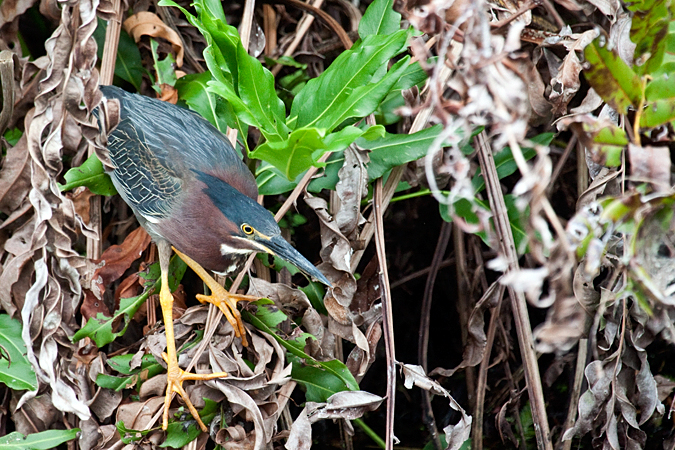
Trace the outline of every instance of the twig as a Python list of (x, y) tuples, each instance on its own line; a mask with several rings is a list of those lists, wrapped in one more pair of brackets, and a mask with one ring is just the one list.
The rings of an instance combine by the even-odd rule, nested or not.
[(497, 323), (501, 316), (501, 306), (505, 288), (502, 284), (497, 285), (493, 284), (484, 295), (489, 295), (495, 285), (499, 289), (497, 305), (492, 310), (487, 334), (485, 351), (480, 365), (475, 396), (475, 407), (473, 411), (474, 417), (472, 424), (472, 450), (482, 450), (483, 446), (483, 421), (485, 401), (485, 394), (487, 387), (487, 375), (490, 364), (491, 351), (493, 346), (497, 327)]
[[(293, 40), (286, 49), (283, 54), (285, 56), (291, 56), (295, 51), (309, 29), (314, 20), (314, 15), (307, 14), (302, 18), (298, 24), (295, 36)], [(279, 73), (283, 66), (280, 64), (276, 64), (273, 68), (271, 72), (275, 76)], [(323, 0), (316, 0), (311, 4), (316, 8), (320, 8), (323, 3)]]
[[(444, 221), (442, 225), (425, 287), (422, 303), (418, 342), (418, 359), (419, 363), (427, 374), (428, 370), (428, 349), (430, 320), (433, 291), (436, 278), (440, 269), (440, 264), (445, 253), (452, 233), (452, 227), (450, 223)], [(441, 450), (442, 447), (431, 403), (431, 396), (430, 392), (426, 390), (422, 390), (423, 410), (423, 420), (432, 438), (432, 441), (436, 450)]]
[(13, 114), (15, 99), (14, 68), (14, 53), (9, 50), (3, 50), (0, 54), (0, 78), (2, 85), (2, 90), (3, 100), (2, 109), (0, 113), (0, 135), (4, 135), (10, 120)]
[[(536, 355), (534, 349), (534, 342), (524, 294), (508, 286), (509, 294), (512, 304), (512, 308), (526, 379), (538, 449), (553, 450), (552, 446), (541, 381)], [(486, 134), (483, 130), (475, 139), (481, 168), (484, 175), (490, 206), (494, 216), (494, 221), (501, 248), (501, 253), (507, 261), (508, 267), (507, 272), (519, 270), (519, 265), (514, 241), (500, 184), (491, 150), (488, 143)], [(518, 163), (517, 151), (513, 151), (514, 158)]]
[[(573, 386), (570, 396), (570, 403), (568, 409), (567, 416), (561, 434), (561, 440), (567, 430), (573, 426), (575, 420), (584, 379), (584, 373), (588, 352), (588, 339), (580, 339), (578, 346), (578, 351)], [(571, 450), (572, 439), (568, 440), (562, 440), (562, 446), (563, 450)]]
[[(455, 233), (453, 238), (454, 252), (457, 262), (456, 266), (457, 284), (457, 303), (458, 315), (460, 320), (462, 345), (466, 348), (469, 333), (468, 328), (472, 309), (472, 305), (470, 297), (471, 290), (468, 282), (470, 278), (467, 267), (467, 262), (465, 242), (465, 235), (457, 222), (453, 222), (453, 228)], [(465, 376), (467, 391), (467, 398), (469, 407), (472, 411), (475, 407), (475, 394), (476, 390), (475, 369), (472, 365), (465, 367)]]
[[(103, 53), (101, 60), (101, 69), (99, 81), (101, 85), (107, 85), (112, 84), (113, 80), (121, 26), (121, 4), (120, 0), (113, 0), (113, 8), (115, 12), (115, 17), (109, 20), (107, 27)], [(102, 252), (102, 231), (101, 196), (95, 195), (90, 198), (90, 221), (89, 225), (95, 232), (98, 239), (87, 237), (87, 258), (92, 259), (99, 259)], [(96, 152), (92, 144), (88, 146), (88, 155), (90, 156)]]
[(391, 302), (391, 294), (386, 259), (383, 219), (383, 192), (382, 179), (380, 178), (375, 182), (373, 210), (375, 221), (375, 246), (380, 268), (380, 281), (382, 300), (383, 327), (387, 370), (387, 390), (387, 405), (385, 439), (387, 450), (393, 449), (394, 441), (394, 416), (396, 385), (396, 377), (395, 368), (396, 362), (393, 323), (393, 314)]

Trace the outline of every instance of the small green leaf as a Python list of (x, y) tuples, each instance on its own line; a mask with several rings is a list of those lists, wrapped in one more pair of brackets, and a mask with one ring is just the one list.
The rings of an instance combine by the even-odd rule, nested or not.
[(47, 450), (56, 448), (63, 443), (77, 438), (78, 433), (80, 432), (80, 428), (75, 428), (68, 430), (48, 430), (26, 436), (18, 432), (13, 432), (3, 437), (0, 437), (0, 450)]
[(303, 351), (307, 339), (314, 337), (305, 332), (299, 337), (292, 341), (284, 339), (278, 335), (275, 328), (267, 325), (263, 320), (267, 320), (270, 324), (282, 318), (276, 314), (277, 309), (270, 309), (269, 304), (264, 301), (257, 303), (258, 307), (255, 315), (247, 311), (242, 311), (242, 315), (246, 320), (257, 328), (273, 336), (288, 352), (287, 357), (295, 356), (303, 361), (305, 365), (311, 366), (319, 368), (323, 372), (328, 372), (334, 378), (340, 380), (335, 384), (340, 387), (339, 390), (359, 390), (358, 384), (351, 373), (343, 363), (337, 360), (325, 361), (317, 361)]
[(19, 391), (24, 390), (35, 391), (38, 387), (36, 375), (30, 363), (26, 357), (27, 350), (24, 342), (22, 338), (22, 326), (20, 321), (16, 319), (12, 319), (9, 315), (0, 314), (0, 382), (5, 384), (10, 388)]
[(87, 186), (94, 194), (108, 196), (115, 195), (117, 192), (109, 176), (105, 172), (101, 163), (96, 154), (92, 154), (81, 166), (72, 168), (65, 173), (64, 177), (67, 183), (64, 185), (58, 185), (62, 192), (71, 190), (80, 186)]
[[(196, 421), (190, 417), (187, 421), (174, 421), (169, 423), (167, 430), (167, 435), (165, 441), (158, 447), (182, 448), (199, 436), (202, 432)], [(199, 412), (199, 416), (205, 424), (209, 424), (216, 416), (218, 411), (218, 403), (205, 397), (203, 399), (205, 403), (204, 408)]]
[[(494, 155), (494, 159), (499, 179), (502, 179), (515, 173), (518, 168), (510, 148), (506, 147)], [(484, 179), (480, 167), (472, 179), (472, 184), (476, 193), (481, 192), (485, 187)], [(531, 141), (541, 145), (548, 146), (554, 137), (554, 133), (543, 133), (532, 138)], [(525, 147), (521, 149), (525, 160), (529, 160), (536, 155), (536, 151), (532, 148)]]
[(175, 61), (172, 55), (168, 53), (167, 57), (162, 60), (159, 59), (158, 50), (159, 45), (157, 41), (151, 38), (151, 49), (154, 62), (154, 66), (157, 77), (155, 89), (159, 92), (161, 92), (161, 85), (164, 84), (171, 86), (175, 85), (177, 79), (175, 71)]
[(584, 52), (586, 59), (590, 64), (590, 68), (584, 72), (589, 82), (601, 98), (621, 114), (626, 114), (629, 106), (635, 107), (640, 104), (642, 96), (640, 78), (616, 53), (599, 44), (607, 38), (602, 35), (586, 47)]
[(23, 133), (20, 129), (16, 128), (11, 128), (13, 129), (9, 129), (5, 132), (4, 137), (8, 144), (13, 147), (14, 146), (18, 143), (19, 139), (22, 137)]

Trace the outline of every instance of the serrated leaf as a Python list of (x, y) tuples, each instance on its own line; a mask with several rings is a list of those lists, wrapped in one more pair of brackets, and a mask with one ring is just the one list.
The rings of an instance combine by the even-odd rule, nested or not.
[(615, 53), (600, 44), (606, 37), (602, 36), (589, 44), (584, 51), (585, 58), (590, 65), (589, 69), (584, 72), (589, 82), (601, 98), (621, 114), (626, 114), (629, 106), (636, 106), (640, 103), (642, 95), (640, 79), (634, 71)]
[(81, 166), (72, 168), (65, 173), (64, 177), (67, 183), (64, 185), (59, 185), (61, 192), (68, 191), (81, 186), (86, 186), (93, 194), (108, 196), (115, 195), (117, 192), (109, 176), (105, 172), (102, 164), (96, 154), (92, 154)]
[(19, 391), (24, 390), (35, 391), (38, 387), (36, 375), (30, 363), (26, 357), (27, 350), (24, 342), (22, 338), (22, 326), (20, 321), (16, 319), (12, 319), (9, 315), (0, 314), (0, 383), (3, 383), (12, 389)]
[(61, 444), (70, 440), (76, 439), (80, 429), (74, 428), (69, 430), (48, 430), (32, 434), (25, 436), (18, 432), (13, 432), (3, 437), (0, 437), (0, 450), (45, 450), (57, 448)]

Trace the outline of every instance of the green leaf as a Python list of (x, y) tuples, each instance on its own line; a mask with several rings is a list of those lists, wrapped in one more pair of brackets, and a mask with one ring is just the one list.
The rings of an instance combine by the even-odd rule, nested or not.
[(600, 42), (606, 41), (606, 37), (602, 36), (589, 44), (584, 51), (585, 57), (591, 67), (584, 72), (589, 82), (601, 98), (621, 114), (626, 114), (629, 106), (635, 107), (640, 104), (642, 96), (641, 83), (636, 73), (615, 53), (600, 45)]
[(80, 431), (79, 427), (68, 430), (48, 430), (26, 436), (18, 432), (13, 432), (3, 437), (0, 437), (0, 450), (46, 450), (56, 448), (63, 443), (77, 438), (77, 435)]
[(332, 130), (349, 118), (363, 118), (374, 112), (389, 93), (394, 85), (400, 78), (405, 71), (411, 58), (407, 56), (396, 62), (383, 78), (376, 82), (372, 82), (365, 85), (354, 88), (349, 94), (337, 100), (323, 118), (319, 118), (314, 122), (318, 127)]
[[(140, 92), (142, 82), (143, 68), (141, 54), (135, 42), (123, 28), (120, 32), (118, 48), (116, 59), (114, 75), (128, 82), (134, 86)], [(107, 25), (105, 21), (99, 18), (97, 27), (94, 33), (94, 37), (98, 46), (98, 57), (101, 58), (103, 50)]]
[(288, 122), (295, 128), (314, 126), (330, 131), (341, 123), (334, 123), (337, 117), (343, 116), (349, 105), (349, 98), (355, 90), (362, 93), (367, 84), (379, 82), (385, 75), (386, 65), (390, 59), (404, 50), (408, 36), (407, 30), (401, 30), (389, 36), (372, 35), (367, 37), (358, 45), (347, 51), (342, 52), (330, 66), (320, 76), (309, 81), (302, 91), (295, 97)]
[[(518, 168), (511, 151), (510, 147), (506, 147), (494, 155), (494, 159), (499, 180), (515, 173)], [(473, 178), (472, 183), (475, 193), (481, 192), (486, 187), (480, 167)], [(543, 133), (532, 138), (531, 141), (541, 145), (548, 146), (554, 137), (554, 133)], [(533, 148), (523, 147), (521, 150), (525, 160), (529, 160), (535, 156), (536, 152)]]
[(301, 179), (303, 174), (298, 175), (295, 180), (291, 181), (285, 176), (276, 167), (263, 160), (256, 171), (256, 183), (257, 183), (260, 195), (276, 195), (288, 192), (294, 189)]
[(664, 39), (667, 35), (671, 14), (669, 8), (670, 1), (658, 0), (633, 1), (626, 6), (633, 12), (630, 31), (631, 40), (637, 45), (634, 52), (635, 70), (639, 75), (650, 74), (660, 68), (665, 54), (665, 44)]
[(325, 368), (327, 364), (335, 366), (334, 369), (341, 370), (340, 364), (344, 365), (336, 360), (326, 362), (322, 365), (309, 365), (306, 361), (294, 355), (290, 354), (287, 358), (292, 365), (291, 377), (305, 388), (306, 391), (305, 396), (307, 401), (318, 402), (326, 402), (329, 397), (338, 392), (349, 390), (343, 379), (336, 375), (334, 371), (330, 371)]
[(64, 177), (67, 183), (64, 185), (58, 185), (62, 192), (71, 190), (80, 186), (87, 186), (94, 194), (108, 196), (115, 195), (117, 192), (108, 174), (105, 173), (103, 166), (96, 154), (92, 154), (81, 166), (72, 168), (65, 173)]
[(224, 108), (226, 104), (221, 98), (216, 96), (208, 91), (208, 83), (213, 79), (210, 72), (205, 72), (197, 74), (189, 74), (179, 78), (176, 82), (179, 98), (185, 102), (191, 110), (196, 112), (207, 120), (221, 132), (225, 133), (230, 122), (229, 120), (225, 120), (224, 116), (229, 115), (234, 115), (231, 109)]
[[(167, 430), (167, 435), (165, 441), (158, 447), (182, 448), (195, 439), (201, 434), (201, 430), (196, 421), (190, 418), (188, 421), (174, 421), (169, 423)], [(205, 406), (199, 413), (200, 417), (205, 424), (209, 424), (216, 416), (218, 411), (218, 403), (208, 398), (204, 397)]]
[(304, 287), (299, 287), (300, 290), (305, 293), (313, 307), (321, 314), (327, 315), (328, 313), (324, 305), (323, 301), (325, 294), (325, 288), (323, 283), (318, 282), (310, 281), (308, 285)]
[(257, 328), (273, 336), (289, 353), (288, 358), (292, 355), (303, 360), (306, 365), (318, 368), (323, 372), (327, 372), (334, 378), (339, 380), (338, 386), (343, 387), (339, 390), (359, 390), (358, 384), (351, 373), (343, 363), (337, 360), (325, 361), (318, 361), (313, 358), (302, 350), (305, 345), (305, 341), (309, 338), (314, 338), (310, 334), (304, 333), (299, 337), (292, 341), (284, 339), (278, 335), (275, 328), (268, 325), (268, 323), (273, 323), (281, 319), (281, 316), (276, 315), (277, 309), (270, 306), (270, 300), (264, 299), (260, 301), (250, 303), (258, 306), (255, 315), (247, 311), (241, 311), (246, 320)]
[(10, 388), (18, 391), (23, 390), (35, 391), (38, 387), (36, 375), (30, 363), (26, 357), (27, 350), (24, 342), (22, 338), (22, 326), (20, 321), (16, 319), (12, 319), (9, 315), (0, 314), (0, 381)]
[(16, 145), (20, 139), (22, 137), (23, 133), (19, 128), (11, 128), (13, 129), (9, 129), (5, 132), (4, 137), (8, 144), (12, 147)]
[[(139, 296), (120, 299), (120, 305), (111, 318), (99, 313), (95, 317), (89, 319), (85, 326), (76, 332), (73, 337), (73, 343), (85, 337), (91, 338), (99, 348), (113, 341), (124, 334), (133, 316), (152, 293), (159, 289), (161, 284), (160, 280), (159, 263), (155, 263), (148, 269), (148, 273), (142, 273), (138, 275), (148, 280), (145, 292)], [(180, 258), (175, 255), (171, 259), (169, 271), (169, 287), (172, 292), (176, 289), (185, 272), (187, 266)], [(116, 332), (112, 330), (118, 326), (120, 318), (123, 322), (121, 330)]]
[(371, 180), (379, 178), (392, 168), (413, 161), (417, 160), (425, 156), (430, 146), (438, 136), (443, 128), (442, 125), (439, 124), (412, 134), (393, 134), (387, 133), (381, 138), (368, 141), (364, 139), (360, 139), (356, 142), (360, 147), (371, 150), (370, 157), (370, 162), (368, 165), (368, 173)]
[(278, 142), (266, 142), (260, 145), (249, 155), (251, 158), (265, 160), (280, 170), (280, 172), (290, 180), (294, 179), (300, 174), (313, 165), (323, 166), (317, 162), (325, 148), (321, 131), (316, 128), (300, 128), (292, 132), (288, 139)]
[(151, 38), (151, 50), (154, 62), (154, 66), (157, 76), (155, 90), (161, 93), (161, 85), (165, 84), (170, 86), (174, 86), (177, 80), (175, 70), (175, 61), (172, 55), (168, 54), (163, 60), (159, 60), (158, 49), (159, 43), (155, 40)]
[(375, 0), (367, 8), (359, 24), (358, 31), (359, 35), (362, 39), (370, 35), (388, 35), (393, 33), (400, 29), (401, 15), (393, 10), (393, 6), (394, 0)]
[(165, 371), (165, 368), (151, 355), (143, 355), (141, 362), (141, 367), (133, 370), (129, 367), (134, 354), (126, 354), (113, 357), (107, 360), (108, 365), (118, 372), (126, 376), (120, 377), (99, 373), (96, 379), (96, 384), (101, 387), (118, 391), (136, 386), (138, 390), (143, 382)]

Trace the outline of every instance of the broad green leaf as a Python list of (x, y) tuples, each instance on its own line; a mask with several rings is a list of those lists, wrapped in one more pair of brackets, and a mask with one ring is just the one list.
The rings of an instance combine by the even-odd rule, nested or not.
[(338, 376), (332, 371), (327, 370), (325, 366), (328, 363), (334, 365), (336, 370), (341, 370), (340, 366), (334, 364), (333, 361), (340, 363), (336, 360), (325, 362), (324, 366), (316, 365), (312, 365), (306, 361), (294, 355), (291, 354), (287, 356), (288, 361), (292, 363), (292, 368), (291, 377), (305, 388), (305, 396), (307, 401), (318, 402), (326, 402), (329, 397), (338, 392), (349, 390), (343, 379)]
[(621, 163), (621, 155), (625, 147), (628, 143), (628, 139), (624, 130), (616, 125), (610, 124), (587, 124), (585, 123), (581, 125), (583, 130), (591, 139), (586, 144), (593, 154), (594, 159), (597, 163), (605, 165), (609, 167), (618, 167)]
[(234, 115), (231, 111), (227, 111), (225, 107), (226, 103), (208, 91), (208, 82), (214, 79), (209, 72), (188, 74), (176, 80), (176, 89), (178, 89), (178, 98), (184, 101), (190, 109), (194, 111), (207, 120), (222, 133), (226, 133), (229, 121), (225, 120), (224, 116), (230, 114)]
[(321, 314), (327, 315), (328, 313), (324, 305), (323, 301), (325, 294), (325, 288), (323, 284), (319, 282), (310, 281), (308, 285), (304, 287), (299, 287), (299, 289), (305, 293), (313, 307)]
[(61, 192), (68, 191), (80, 186), (87, 186), (94, 194), (108, 196), (115, 195), (117, 192), (108, 174), (106, 174), (101, 163), (96, 154), (92, 154), (81, 166), (72, 168), (65, 173), (64, 177), (67, 183), (64, 185), (59, 185)]
[(35, 391), (38, 387), (36, 375), (30, 363), (26, 357), (27, 350), (24, 342), (22, 338), (22, 326), (20, 321), (16, 319), (12, 319), (9, 315), (0, 314), (0, 383), (3, 383), (13, 390), (19, 391), (24, 390)]
[(439, 124), (412, 134), (393, 134), (387, 133), (381, 138), (368, 141), (364, 139), (360, 139), (356, 142), (360, 147), (371, 150), (370, 157), (370, 162), (368, 165), (368, 173), (371, 180), (379, 178), (392, 168), (419, 159), (427, 154), (428, 149), (433, 142), (438, 136), (442, 129), (442, 125)]
[(260, 195), (276, 195), (288, 192), (294, 189), (301, 179), (303, 174), (298, 175), (295, 180), (291, 181), (285, 176), (274, 166), (264, 161), (263, 160), (256, 171), (256, 181)]
[[(383, 70), (390, 59), (404, 50), (408, 35), (405, 29), (388, 36), (372, 35), (365, 38), (360, 44), (349, 50), (342, 52), (330, 66), (320, 76), (309, 81), (303, 90), (295, 97), (288, 122), (294, 128), (330, 123), (325, 118), (330, 114), (338, 114), (343, 112), (335, 106), (342, 103), (357, 89), (371, 83), (375, 83), (385, 76)], [(330, 127), (324, 124), (323, 128), (332, 131)]]
[(393, 33), (400, 29), (401, 15), (393, 10), (393, 6), (394, 0), (375, 0), (367, 8), (359, 24), (358, 31), (359, 35), (362, 39), (370, 35), (388, 35)]
[[(114, 75), (132, 84), (137, 91), (141, 90), (142, 77), (144, 69), (140, 52), (135, 42), (123, 28), (120, 32)], [(98, 46), (98, 54), (99, 60), (102, 56), (107, 25), (103, 19), (99, 18), (97, 28), (93, 34)]]
[(376, 110), (382, 101), (389, 93), (394, 85), (400, 78), (405, 71), (411, 58), (407, 56), (396, 62), (383, 78), (376, 82), (372, 82), (365, 85), (354, 88), (349, 94), (338, 99), (331, 105), (331, 109), (321, 118), (314, 121), (315, 126), (332, 130), (349, 118), (362, 118), (367, 116)]
[[(111, 318), (100, 313), (94, 318), (90, 318), (83, 328), (77, 331), (72, 338), (74, 343), (85, 337), (91, 338), (99, 348), (113, 341), (124, 334), (133, 316), (152, 293), (158, 290), (161, 286), (159, 264), (155, 263), (149, 268), (147, 273), (142, 273), (138, 275), (148, 280), (145, 284), (146, 289), (144, 293), (135, 297), (120, 299), (120, 305)], [(187, 266), (180, 258), (174, 255), (171, 260), (169, 271), (169, 287), (172, 292), (176, 289), (186, 270)], [(124, 321), (121, 330), (116, 332), (113, 328), (119, 328), (119, 320)]]
[(602, 35), (586, 47), (584, 52), (587, 62), (590, 63), (590, 68), (584, 72), (589, 82), (601, 98), (621, 114), (626, 114), (629, 106), (636, 106), (640, 103), (642, 96), (640, 77), (616, 54), (599, 44), (607, 39)]
[[(218, 91), (229, 94), (226, 100), (233, 101), (232, 95), (236, 95), (246, 107), (248, 111), (255, 119), (263, 135), (269, 140), (279, 140), (286, 135), (289, 131), (285, 124), (285, 107), (282, 101), (277, 96), (274, 84), (274, 76), (255, 58), (249, 55), (242, 45), (236, 29), (221, 20), (215, 20), (207, 14), (199, 14), (199, 18), (211, 35), (213, 45), (217, 47), (224, 60), (231, 78), (232, 89)], [(202, 0), (195, 4), (204, 4)]]
[(75, 428), (68, 430), (48, 430), (26, 436), (18, 432), (13, 432), (3, 437), (0, 437), (0, 450), (47, 450), (56, 448), (63, 443), (77, 438), (78, 433), (80, 432), (80, 428)]
[(675, 98), (658, 100), (646, 105), (640, 118), (640, 126), (643, 128), (653, 128), (675, 120)]
[(266, 142), (258, 146), (249, 156), (252, 158), (264, 160), (268, 162), (280, 170), (282, 174), (290, 180), (294, 180), (297, 176), (313, 165), (322, 166), (317, 162), (321, 155), (326, 150), (321, 131), (316, 128), (301, 128), (292, 132), (287, 140), (276, 142)]

